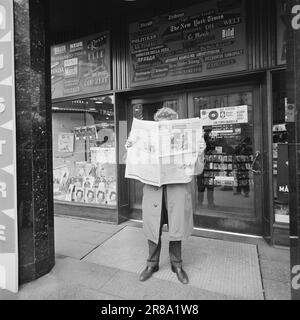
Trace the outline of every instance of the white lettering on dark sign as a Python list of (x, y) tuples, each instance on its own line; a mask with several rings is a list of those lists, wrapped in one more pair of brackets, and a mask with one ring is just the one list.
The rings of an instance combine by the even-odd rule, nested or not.
[(62, 54), (66, 52), (66, 45), (64, 45), (62, 46), (54, 47), (54, 54), (57, 55)]
[(279, 192), (288, 193), (289, 191), (287, 184), (286, 186), (279, 186)]
[(300, 5), (294, 5), (292, 9), (292, 13), (294, 16), (292, 19), (291, 24), (293, 29), (295, 30), (299, 30), (300, 28)]
[(292, 279), (292, 288), (295, 290), (299, 290), (300, 288), (300, 265), (295, 265), (294, 267), (293, 265), (292, 271), (292, 275), (294, 275)]

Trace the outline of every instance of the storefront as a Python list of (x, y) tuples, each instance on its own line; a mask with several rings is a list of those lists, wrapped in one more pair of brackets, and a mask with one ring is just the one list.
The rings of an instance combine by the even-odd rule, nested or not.
[(268, 1), (218, 0), (212, 1), (191, 1), (184, 7), (175, 1), (169, 8), (152, 9), (146, 5), (139, 14), (109, 22), (102, 29), (79, 38), (76, 32), (65, 35), (65, 41), (53, 40), (51, 63), (52, 75), (53, 169), (55, 209), (56, 214), (80, 216), (115, 223), (130, 219), (141, 220), (142, 183), (124, 179), (124, 146), (134, 118), (153, 120), (154, 113), (163, 106), (171, 107), (179, 113), (180, 118), (202, 117), (204, 125), (204, 136), (207, 144), (204, 173), (195, 178), (193, 196), (195, 205), (194, 222), (196, 228), (262, 236), (277, 244), (288, 244), (288, 207), (287, 154), (285, 70), (285, 49), (284, 1)]

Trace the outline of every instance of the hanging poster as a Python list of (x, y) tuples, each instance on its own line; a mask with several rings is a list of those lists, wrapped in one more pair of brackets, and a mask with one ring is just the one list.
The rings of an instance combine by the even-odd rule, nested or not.
[(58, 152), (67, 153), (73, 153), (74, 151), (74, 134), (72, 133), (59, 133), (58, 136)]
[(0, 0), (0, 98), (0, 289), (6, 289), (14, 292), (18, 292), (18, 269), (17, 210), (16, 169), (16, 142), (15, 119), (15, 106), (14, 59), (13, 0)]
[(102, 91), (109, 90), (111, 85), (110, 82), (110, 43), (109, 32), (104, 32), (99, 34), (90, 36), (86, 38), (78, 39), (71, 42), (53, 46), (51, 49), (51, 72), (52, 94), (52, 99), (92, 93)]
[(244, 70), (248, 68), (246, 46), (245, 2), (241, 0), (230, 0), (226, 1), (212, 0), (183, 9), (146, 20), (130, 24), (129, 29), (130, 78), (132, 86), (136, 86), (169, 81), (187, 79)]

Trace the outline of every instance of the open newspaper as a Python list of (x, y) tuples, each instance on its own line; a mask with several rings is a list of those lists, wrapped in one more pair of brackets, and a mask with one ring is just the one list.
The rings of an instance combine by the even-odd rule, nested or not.
[(206, 146), (205, 142), (203, 138), (202, 121), (198, 118), (181, 120), (163, 121), (157, 122), (134, 119), (130, 135), (128, 140), (131, 145), (127, 150), (126, 169), (125, 177), (138, 180), (144, 183), (156, 186), (161, 186), (166, 184), (189, 183), (194, 175), (202, 173), (204, 164), (204, 153)]

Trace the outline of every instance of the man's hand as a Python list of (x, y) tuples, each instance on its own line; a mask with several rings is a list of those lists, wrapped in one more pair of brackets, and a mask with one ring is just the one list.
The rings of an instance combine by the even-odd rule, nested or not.
[(127, 151), (126, 151), (122, 158), (122, 163), (125, 164), (126, 164), (127, 156)]
[(125, 153), (122, 159), (123, 163), (126, 163), (127, 157), (127, 153), (128, 149), (132, 147), (134, 145), (135, 141), (133, 141), (131, 137), (129, 137), (126, 142), (125, 145), (126, 152)]
[(127, 149), (133, 146), (133, 141), (132, 141), (128, 139), (126, 142), (125, 147)]
[(133, 136), (129, 136), (129, 137), (126, 142), (125, 144), (125, 148), (128, 149), (132, 147), (139, 139), (138, 137)]

